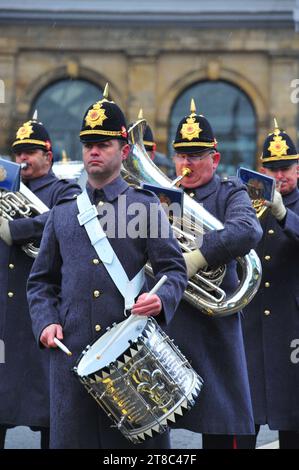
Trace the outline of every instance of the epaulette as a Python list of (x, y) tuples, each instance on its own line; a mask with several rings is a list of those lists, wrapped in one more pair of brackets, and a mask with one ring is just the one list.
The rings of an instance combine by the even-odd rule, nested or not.
[(59, 182), (63, 182), (63, 183), (68, 185), (72, 184), (70, 185), (75, 185), (79, 186), (78, 181), (77, 183), (76, 179), (75, 179), (59, 178)]
[(147, 194), (148, 195), (152, 196), (156, 196), (154, 192), (148, 189), (143, 188), (139, 186), (133, 188), (135, 189), (135, 190), (143, 192)]
[(221, 177), (220, 182), (223, 183), (229, 183), (236, 186), (240, 183), (236, 177), (232, 176), (223, 176), (225, 177)]
[(71, 202), (72, 202), (78, 198), (79, 194), (75, 194), (72, 196), (65, 197), (60, 200), (56, 203), (56, 205), (60, 205), (64, 203)]

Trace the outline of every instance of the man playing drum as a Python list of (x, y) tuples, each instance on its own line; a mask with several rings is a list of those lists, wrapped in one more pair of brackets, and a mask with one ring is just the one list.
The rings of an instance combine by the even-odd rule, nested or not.
[[(104, 98), (89, 107), (84, 117), (80, 137), (83, 144), (83, 159), (88, 178), (84, 199), (66, 200), (53, 210), (47, 224), (38, 257), (34, 264), (28, 284), (28, 296), (35, 337), (40, 346), (51, 348), (50, 395), (51, 419), (50, 448), (133, 448), (133, 444), (126, 440), (117, 429), (111, 427), (111, 422), (70, 371), (83, 349), (106, 332), (106, 328), (125, 319), (123, 311), (132, 309), (133, 314), (157, 317), (161, 324), (170, 322), (186, 286), (185, 263), (163, 210), (158, 210), (158, 229), (155, 237), (150, 234), (151, 223), (150, 212), (151, 206), (160, 209), (159, 201), (151, 192), (129, 186), (120, 176), (121, 163), (128, 155), (131, 148), (128, 144), (125, 118), (120, 108), (113, 102), (108, 100), (104, 91)], [(151, 263), (157, 281), (166, 273), (168, 279), (156, 294), (147, 296), (144, 283), (143, 268), (148, 259)], [(169, 448), (168, 432), (143, 443), (137, 448)], [(74, 354), (71, 358), (56, 348), (54, 337), (61, 339)], [(103, 234), (102, 238), (89, 231), (89, 223), (99, 222)], [(135, 225), (134, 220), (137, 202), (141, 208), (139, 222)], [(116, 261), (120, 262), (116, 279), (112, 274)], [(130, 279), (127, 290), (122, 290), (123, 279)]]

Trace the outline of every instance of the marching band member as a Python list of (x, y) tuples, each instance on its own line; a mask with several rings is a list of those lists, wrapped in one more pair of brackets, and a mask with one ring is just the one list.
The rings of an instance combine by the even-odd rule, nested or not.
[[(204, 386), (197, 405), (177, 423), (177, 427), (184, 428), (203, 434), (203, 448), (233, 448), (235, 444), (233, 437), (236, 433), (243, 434), (254, 432), (251, 402), (240, 318), (239, 313), (223, 318), (215, 318), (205, 315), (183, 300), (176, 314), (168, 329), (168, 333), (189, 359), (192, 365), (204, 379)], [(199, 248), (184, 255), (188, 271), (189, 278), (200, 269), (211, 266), (227, 265), (227, 272), (221, 286), (228, 294), (234, 290), (238, 282), (235, 258), (246, 254), (257, 245), (262, 233), (245, 187), (234, 178), (221, 178), (215, 174), (220, 158), (215, 137), (209, 122), (204, 116), (196, 114), (195, 104), (192, 99), (190, 113), (179, 122), (173, 147), (175, 151), (174, 159), (177, 175), (181, 175), (186, 167), (192, 171), (180, 181), (184, 191), (201, 204), (209, 212), (224, 224), (224, 230), (216, 230), (206, 233)]]
[[(40, 250), (40, 256), (36, 259), (28, 283), (28, 296), (35, 337), (40, 345), (50, 348), (50, 368), (51, 448), (133, 448), (133, 444), (126, 440), (117, 429), (111, 427), (111, 422), (70, 371), (76, 359), (87, 345), (104, 334), (108, 326), (124, 319), (124, 307), (131, 309), (133, 314), (148, 315), (158, 315), (158, 321), (166, 323), (171, 319), (186, 286), (185, 264), (182, 255), (163, 210), (159, 210), (159, 226), (168, 235), (164, 237), (150, 236), (150, 204), (159, 209), (159, 200), (150, 192), (129, 186), (120, 175), (121, 162), (128, 156), (130, 148), (128, 144), (125, 118), (120, 108), (106, 97), (108, 92), (104, 90), (104, 98), (90, 106), (84, 116), (80, 137), (83, 144), (83, 160), (88, 176), (86, 191), (77, 201), (70, 200), (54, 208), (46, 226)], [(105, 231), (108, 241), (108, 263), (107, 253), (93, 247), (89, 235), (88, 222), (83, 216), (89, 210), (92, 203), (96, 206), (100, 216), (93, 215), (92, 220)], [(143, 268), (148, 258), (152, 265), (156, 279), (167, 273), (168, 279), (158, 293), (146, 297), (143, 274)], [(128, 230), (133, 218), (129, 208), (139, 202), (144, 209), (140, 226), (147, 229), (143, 236), (132, 237)], [(169, 437), (167, 433), (141, 444), (136, 448), (169, 448)], [(63, 341), (73, 354), (71, 358), (55, 348), (54, 336)], [(118, 279), (110, 276), (112, 267), (118, 258), (121, 266)], [(123, 278), (129, 278), (133, 288), (123, 293), (121, 287)], [(125, 199), (125, 209), (118, 215), (120, 197)], [(125, 234), (118, 237), (118, 229), (121, 222), (125, 224)], [(115, 223), (115, 233), (109, 231), (109, 222)], [(104, 211), (110, 214), (105, 220)]]
[[(154, 140), (154, 138), (152, 130), (148, 123), (147, 123), (144, 130), (143, 137), (143, 144), (151, 160), (154, 160), (156, 153), (156, 143)], [(139, 120), (144, 119), (143, 110), (144, 109), (140, 109), (138, 115), (137, 120)], [(130, 123), (128, 127), (128, 128), (132, 128), (130, 127), (135, 123)]]
[(257, 251), (262, 262), (263, 274), (261, 286), (257, 295), (245, 310), (243, 320), (244, 337), (256, 431), (256, 436), (239, 437), (239, 446), (243, 448), (254, 448), (260, 425), (268, 424), (271, 430), (279, 430), (279, 438), (280, 448), (299, 448), (299, 364), (291, 356), (299, 337), (299, 285), (298, 276), (299, 254), (299, 192), (297, 188), (298, 170), (298, 154), (294, 144), (288, 134), (279, 128), (275, 119), (275, 129), (265, 140), (261, 157), (262, 167), (261, 172), (275, 178), (278, 190), (275, 191), (274, 200), (261, 220), (264, 235), (258, 246)]
[[(33, 261), (22, 249), (22, 245), (32, 241), (39, 241), (49, 212), (40, 216), (25, 218), (19, 218), (9, 221), (0, 214), (0, 289), (0, 324), (1, 338), (4, 342), (5, 348), (5, 363), (0, 365), (0, 448), (3, 448), (7, 428), (21, 425), (28, 426), (32, 429), (41, 431), (41, 448), (47, 448), (49, 439), (48, 361), (48, 354), (40, 352), (33, 337), (26, 295), (26, 284)], [(34, 119), (23, 124), (18, 130), (12, 148), (16, 158), (16, 162), (26, 164), (21, 171), (22, 180), (37, 197), (51, 209), (61, 198), (70, 197), (80, 192), (80, 188), (76, 185), (63, 180), (58, 180), (51, 170), (52, 162), (52, 147), (49, 135), (43, 124)]]
[[(143, 143), (146, 150), (152, 161), (153, 160), (155, 159), (156, 149), (157, 147), (151, 127), (147, 124), (144, 132), (143, 139)], [(141, 109), (138, 116), (138, 120), (143, 118), (143, 113), (142, 109)]]

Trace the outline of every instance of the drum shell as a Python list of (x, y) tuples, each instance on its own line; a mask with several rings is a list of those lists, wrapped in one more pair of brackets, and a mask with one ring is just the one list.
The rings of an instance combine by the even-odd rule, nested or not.
[[(203, 382), (183, 355), (159, 326), (154, 319), (149, 318), (144, 329), (135, 341), (130, 341), (130, 345), (114, 362), (94, 373), (82, 377), (77, 374), (77, 367), (74, 370), (82, 384), (113, 421), (126, 438), (135, 443), (141, 442), (148, 438), (165, 431), (170, 423), (176, 421), (177, 417), (181, 415), (194, 404), (195, 398), (199, 395)], [(88, 354), (89, 346), (83, 353), (83, 355)], [(113, 335), (113, 327), (108, 333)], [(82, 358), (82, 354), (77, 362), (77, 366)]]

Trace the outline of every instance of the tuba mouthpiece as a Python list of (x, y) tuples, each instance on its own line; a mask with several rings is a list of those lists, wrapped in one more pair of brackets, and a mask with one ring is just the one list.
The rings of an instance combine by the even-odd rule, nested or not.
[(191, 169), (186, 167), (185, 167), (182, 172), (182, 176), (185, 177), (185, 176), (189, 176), (191, 172)]
[(189, 175), (191, 173), (191, 169), (186, 167), (182, 169), (182, 174), (180, 175), (172, 181), (171, 187), (179, 186), (180, 182), (184, 177)]

